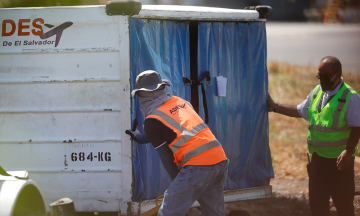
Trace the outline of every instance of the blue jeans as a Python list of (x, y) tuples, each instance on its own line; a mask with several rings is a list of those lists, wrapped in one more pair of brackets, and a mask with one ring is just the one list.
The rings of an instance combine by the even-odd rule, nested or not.
[(197, 199), (201, 208), (201, 216), (224, 216), (225, 214), (223, 190), (227, 175), (228, 167), (227, 160), (226, 160), (214, 165), (202, 166), (184, 166), (167, 190), (165, 191), (163, 203), (158, 214), (160, 216), (185, 216), (192, 205)]

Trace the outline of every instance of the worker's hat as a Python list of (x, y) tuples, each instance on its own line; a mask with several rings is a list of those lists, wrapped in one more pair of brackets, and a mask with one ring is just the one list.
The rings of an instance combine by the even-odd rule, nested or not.
[(161, 79), (161, 78), (160, 74), (155, 71), (151, 70), (147, 70), (139, 74), (136, 78), (136, 83), (137, 89), (134, 89), (131, 93), (133, 98), (137, 92), (140, 91), (154, 91), (158, 89), (163, 85), (167, 85), (170, 86), (169, 81), (165, 79)]

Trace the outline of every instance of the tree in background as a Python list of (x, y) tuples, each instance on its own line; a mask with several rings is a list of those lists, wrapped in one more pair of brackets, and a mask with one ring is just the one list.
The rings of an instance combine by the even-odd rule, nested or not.
[(102, 0), (0, 0), (0, 8), (24, 7), (38, 7), (59, 6), (67, 6), (86, 5), (97, 5), (106, 3), (106, 1)]

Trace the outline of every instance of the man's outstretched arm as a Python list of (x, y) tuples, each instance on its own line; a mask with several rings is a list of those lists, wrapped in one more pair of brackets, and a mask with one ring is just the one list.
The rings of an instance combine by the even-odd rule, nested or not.
[(301, 116), (298, 111), (297, 109), (297, 105), (292, 105), (276, 104), (271, 97), (269, 93), (267, 103), (268, 112), (274, 112), (282, 114), (287, 116), (292, 117), (300, 118)]

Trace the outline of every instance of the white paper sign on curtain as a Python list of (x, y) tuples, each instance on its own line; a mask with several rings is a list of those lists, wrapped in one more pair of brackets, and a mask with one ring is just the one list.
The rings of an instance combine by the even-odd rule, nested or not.
[(226, 92), (227, 78), (226, 78), (222, 76), (218, 76), (217, 78), (216, 76), (217, 90), (217, 94), (218, 92), (217, 96), (221, 96), (225, 97), (226, 96)]

